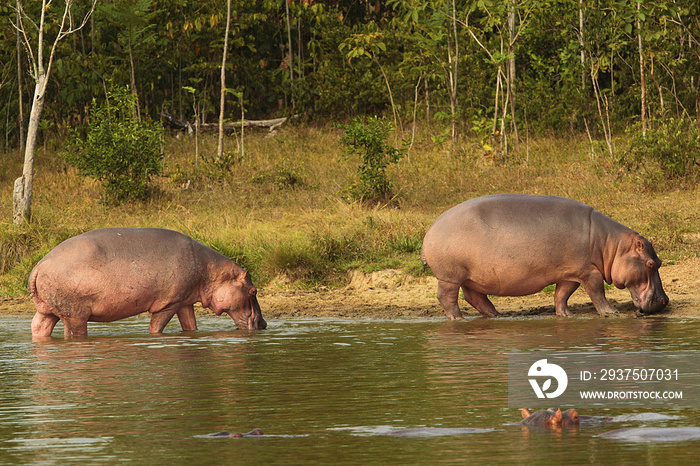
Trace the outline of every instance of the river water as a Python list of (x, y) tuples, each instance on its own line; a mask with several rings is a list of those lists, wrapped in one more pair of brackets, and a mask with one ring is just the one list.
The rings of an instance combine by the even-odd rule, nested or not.
[[(424, 464), (480, 462), (492, 464), (523, 463), (616, 463), (681, 464), (696, 460), (700, 441), (658, 442), (622, 442), (598, 437), (601, 433), (624, 427), (700, 427), (700, 408), (663, 409), (666, 419), (651, 421), (632, 420), (584, 425), (578, 430), (523, 430), (518, 409), (508, 407), (507, 353), (523, 351), (675, 351), (700, 350), (700, 322), (691, 319), (577, 318), (468, 319), (454, 324), (441, 320), (272, 320), (265, 331), (250, 333), (234, 330), (230, 319), (198, 315), (199, 332), (180, 332), (175, 320), (158, 336), (147, 335), (148, 320), (138, 317), (113, 323), (89, 325), (89, 338), (79, 341), (63, 341), (60, 323), (53, 333), (60, 337), (38, 343), (31, 340), (29, 317), (0, 316), (0, 464), (92, 464), (125, 462), (148, 464), (196, 462), (200, 464)], [(257, 427), (266, 433), (262, 438), (206, 438), (206, 434), (222, 431), (247, 432)], [(641, 412), (600, 407), (594, 412), (578, 409), (581, 414), (616, 416)], [(424, 428), (421, 436), (384, 435), (398, 429)]]

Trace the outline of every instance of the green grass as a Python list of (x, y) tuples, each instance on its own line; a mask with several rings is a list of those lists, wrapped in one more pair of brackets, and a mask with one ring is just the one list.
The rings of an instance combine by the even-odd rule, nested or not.
[(344, 285), (348, 269), (374, 270), (398, 268), (414, 274), (426, 273), (418, 257), (423, 235), (434, 219), (449, 207), (470, 198), (498, 192), (514, 192), (561, 195), (585, 202), (651, 239), (662, 259), (678, 260), (700, 254), (700, 245), (682, 241), (685, 234), (698, 232), (700, 192), (670, 185), (646, 192), (637, 179), (620, 171), (615, 161), (600, 153), (591, 158), (590, 146), (584, 138), (560, 139), (540, 138), (521, 145), (521, 152), (510, 157), (502, 166), (489, 164), (477, 142), (465, 140), (456, 147), (433, 142), (428, 130), (420, 134), (409, 157), (387, 171), (397, 197), (388, 205), (344, 201), (343, 193), (356, 182), (357, 160), (342, 161), (341, 130), (329, 128), (287, 127), (271, 138), (262, 133), (247, 134), (245, 154), (237, 153), (233, 136), (225, 142), (230, 155), (223, 163), (212, 163), (216, 148), (216, 137), (206, 134), (200, 144), (202, 156), (195, 171), (193, 138), (168, 137), (164, 146), (166, 176), (157, 179), (157, 195), (149, 201), (111, 207), (101, 201), (104, 192), (97, 182), (79, 176), (56, 155), (61, 142), (51, 141), (37, 155), (32, 224), (12, 226), (12, 184), (21, 171), (21, 157), (15, 152), (3, 154), (0, 164), (0, 295), (26, 294), (26, 280), (34, 264), (62, 240), (81, 232), (105, 226), (160, 227), (182, 231), (228, 256), (250, 270), (257, 286), (264, 286), (280, 276), (291, 286), (306, 288), (318, 285)]

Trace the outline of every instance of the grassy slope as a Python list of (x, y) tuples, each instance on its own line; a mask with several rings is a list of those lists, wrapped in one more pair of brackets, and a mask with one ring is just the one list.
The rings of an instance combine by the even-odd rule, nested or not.
[[(393, 266), (422, 274), (418, 256), (423, 234), (432, 221), (447, 208), (471, 197), (499, 192), (516, 192), (560, 195), (577, 199), (592, 206), (651, 239), (663, 260), (676, 260), (700, 254), (700, 243), (692, 241), (700, 229), (700, 190), (682, 190), (670, 183), (651, 192), (642, 190), (637, 174), (621, 174), (614, 160), (601, 153), (592, 156), (586, 140), (541, 138), (522, 145), (518, 154), (499, 167), (488, 162), (477, 143), (467, 142), (450, 152), (447, 144), (434, 143), (427, 134), (417, 140), (410, 157), (389, 172), (397, 194), (394, 206), (369, 206), (343, 200), (342, 192), (357, 179), (354, 165), (340, 160), (340, 130), (324, 128), (286, 128), (273, 138), (259, 132), (246, 138), (246, 154), (225, 170), (201, 160), (194, 172), (194, 138), (169, 138), (164, 146), (167, 176), (157, 181), (162, 192), (150, 202), (112, 207), (100, 203), (101, 189), (98, 183), (76, 176), (50, 148), (37, 155), (32, 225), (17, 228), (12, 225), (12, 180), (22, 172), (17, 154), (5, 154), (0, 166), (0, 295), (24, 293), (28, 273), (38, 260), (63, 239), (87, 230), (107, 226), (155, 226), (180, 230), (217, 249), (251, 270), (256, 283), (263, 286), (274, 279), (304, 288), (319, 283), (334, 285), (343, 284), (348, 268), (377, 269)], [(215, 153), (216, 140), (207, 135), (200, 144), (203, 155)], [(236, 140), (227, 140), (228, 148), (235, 148)]]

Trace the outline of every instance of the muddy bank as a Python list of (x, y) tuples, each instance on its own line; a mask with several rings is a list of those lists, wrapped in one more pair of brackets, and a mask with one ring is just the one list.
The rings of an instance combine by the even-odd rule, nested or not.
[[(435, 295), (437, 281), (432, 277), (413, 277), (396, 270), (384, 270), (367, 274), (355, 270), (348, 274), (348, 285), (342, 288), (329, 289), (324, 287), (314, 290), (297, 290), (274, 282), (258, 295), (265, 319), (288, 317), (307, 318), (313, 317), (356, 318), (438, 317), (444, 316)], [(671, 301), (667, 309), (658, 316), (700, 317), (700, 258), (695, 257), (672, 265), (663, 266), (660, 271), (664, 288)], [(534, 295), (523, 297), (497, 297), (492, 299), (498, 310), (508, 316), (540, 315), (554, 317), (553, 292), (542, 292)], [(33, 315), (34, 311), (33, 303), (28, 296), (8, 298), (0, 298), (0, 313)], [(611, 289), (605, 294), (622, 316), (635, 317), (636, 312), (627, 290)], [(570, 309), (574, 316), (593, 316), (597, 314), (586, 293), (580, 287), (569, 300)], [(474, 316), (480, 314), (461, 300), (460, 305), (465, 315)], [(211, 312), (200, 308), (197, 312)]]

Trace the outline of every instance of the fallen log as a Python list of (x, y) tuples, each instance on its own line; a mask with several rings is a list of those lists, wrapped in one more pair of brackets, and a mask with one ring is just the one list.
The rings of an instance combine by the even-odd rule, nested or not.
[[(235, 129), (246, 128), (266, 128), (271, 132), (277, 130), (287, 121), (287, 117), (267, 120), (247, 120), (230, 122), (224, 123), (224, 130), (230, 131)], [(186, 131), (189, 133), (193, 133), (193, 125), (187, 121), (183, 122), (175, 118), (168, 111), (164, 111), (160, 114), (163, 118), (172, 128)], [(219, 126), (218, 123), (200, 123), (200, 130), (205, 131), (217, 131)]]

